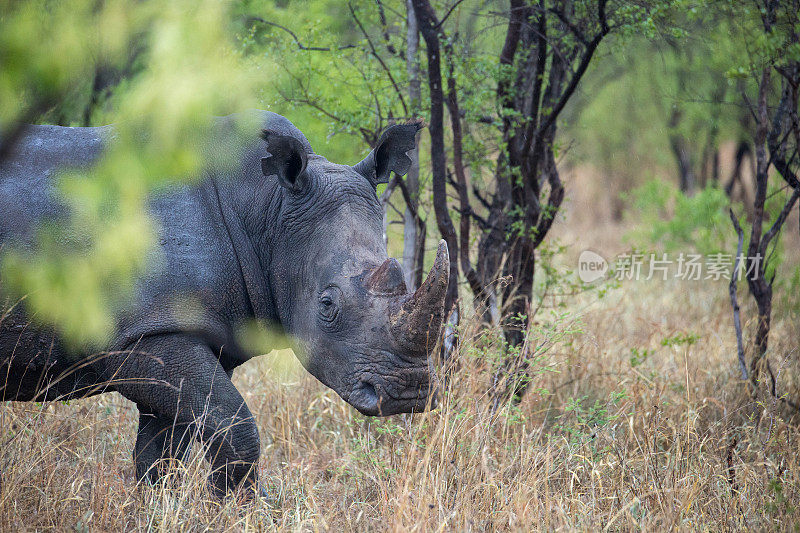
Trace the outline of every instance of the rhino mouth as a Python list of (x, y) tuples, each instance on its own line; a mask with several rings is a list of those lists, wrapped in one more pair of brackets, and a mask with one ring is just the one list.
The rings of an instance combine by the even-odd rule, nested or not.
[(404, 390), (401, 394), (397, 394), (377, 380), (368, 378), (358, 381), (349, 395), (348, 402), (361, 413), (368, 416), (386, 416), (403, 413), (419, 412), (436, 407), (437, 397), (435, 376), (431, 381), (426, 374), (426, 380), (420, 381), (418, 386)]

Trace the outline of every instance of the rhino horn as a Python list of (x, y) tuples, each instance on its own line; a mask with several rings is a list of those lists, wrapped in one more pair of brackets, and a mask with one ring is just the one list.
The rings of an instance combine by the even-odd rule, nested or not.
[(392, 331), (398, 343), (412, 354), (420, 356), (427, 356), (437, 340), (443, 319), (444, 311), (444, 301), (448, 286), (449, 268), (449, 259), (447, 243), (442, 239), (438, 246), (436, 258), (432, 267), (425, 281), (414, 293), (403, 298), (390, 318)]
[(393, 258), (389, 258), (369, 275), (366, 280), (367, 287), (371, 292), (381, 294), (405, 294), (407, 290), (404, 279), (402, 268), (397, 260)]

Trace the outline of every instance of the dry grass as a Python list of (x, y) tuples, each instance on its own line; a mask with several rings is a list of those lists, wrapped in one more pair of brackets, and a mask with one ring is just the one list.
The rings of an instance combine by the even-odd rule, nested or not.
[[(206, 466), (197, 451), (192, 462), (173, 479), (158, 487), (135, 487), (131, 456), (137, 419), (135, 407), (116, 394), (65, 404), (0, 404), (0, 529), (157, 530), (384, 530), (679, 529), (728, 530), (748, 528), (785, 530), (800, 527), (800, 469), (798, 464), (799, 426), (786, 420), (787, 413), (766, 399), (756, 406), (737, 377), (734, 339), (725, 283), (655, 282), (629, 282), (599, 298), (594, 292), (568, 301), (569, 317), (555, 321), (558, 331), (581, 329), (564, 335), (537, 363), (533, 387), (518, 407), (508, 406), (492, 415), (486, 392), (498, 348), (488, 334), (478, 337), (467, 327), (459, 356), (462, 365), (449, 381), (443, 407), (432, 413), (385, 419), (365, 419), (292, 363), (290, 371), (279, 371), (268, 356), (255, 359), (237, 371), (234, 379), (255, 414), (262, 436), (261, 476), (276, 500), (240, 507), (232, 499), (218, 505), (204, 490)], [(773, 361), (791, 384), (798, 353), (797, 316), (776, 317), (771, 341)], [(620, 229), (604, 224), (599, 231), (560, 236), (577, 246), (619, 238)], [(536, 319), (543, 326), (552, 321), (544, 309)]]

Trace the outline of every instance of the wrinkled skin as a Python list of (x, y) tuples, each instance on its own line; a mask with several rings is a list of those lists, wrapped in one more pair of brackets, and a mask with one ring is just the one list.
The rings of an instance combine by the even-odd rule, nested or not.
[[(121, 310), (112, 340), (100, 351), (68, 352), (56, 333), (31, 322), (21, 301), (0, 324), (0, 400), (37, 401), (78, 398), (114, 390), (136, 403), (141, 415), (134, 457), (138, 479), (157, 480), (172, 460), (184, 458), (195, 435), (205, 442), (214, 471), (211, 482), (219, 493), (239, 487), (256, 488), (260, 442), (252, 414), (230, 379), (233, 369), (254, 356), (239, 345), (235, 333), (247, 320), (256, 319), (286, 331), (304, 367), (365, 415), (385, 415), (422, 410), (435, 403), (436, 378), (428, 359), (440, 327), (448, 267), (446, 246), (441, 242), (434, 267), (420, 290), (408, 295), (398, 261), (388, 258), (382, 238), (382, 214), (375, 188), (393, 172), (404, 173), (419, 124), (398, 125), (386, 130), (374, 151), (354, 167), (335, 164), (314, 153), (305, 137), (287, 119), (268, 112), (254, 112), (263, 127), (242, 139), (233, 134), (231, 117), (219, 119), (216, 127), (219, 143), (237, 162), (233, 170), (207, 171), (200, 185), (178, 187), (152, 198), (148, 207), (159, 228), (159, 244), (136, 286), (135, 297)], [(57, 220), (68, 212), (54, 192), (53, 177), (60, 168), (90, 166), (101, 153), (112, 129), (31, 126), (8, 159), (0, 165), (0, 245), (23, 252), (35, 247), (35, 230), (42, 220)]]

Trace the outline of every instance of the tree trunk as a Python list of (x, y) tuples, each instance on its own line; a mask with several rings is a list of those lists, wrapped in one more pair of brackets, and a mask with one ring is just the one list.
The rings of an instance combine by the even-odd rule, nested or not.
[(747, 203), (747, 193), (743, 178), (742, 177), (742, 167), (745, 156), (750, 156), (750, 143), (742, 139), (737, 145), (734, 162), (734, 167), (729, 180), (725, 187), (725, 191), (728, 196), (732, 197), (736, 183), (739, 183), (742, 190), (742, 200)]
[(381, 195), (379, 199), (383, 212), (382, 235), (384, 246), (388, 249), (388, 227), (389, 223), (388, 212), (391, 207), (389, 204), (390, 199), (393, 192), (396, 187), (399, 177), (395, 176), (387, 185), (385, 190)]
[(446, 191), (446, 158), (444, 138), (444, 96), (442, 84), (439, 27), (435, 13), (428, 0), (413, 0), (413, 4), (421, 32), (426, 44), (428, 63), (428, 78), (430, 94), (430, 115), (429, 132), (431, 140), (431, 157), (433, 200), (437, 223), (440, 233), (448, 245), (450, 264), (449, 283), (445, 301), (445, 316), (449, 317), (458, 297), (458, 284), (459, 252), (456, 231), (449, 214)]
[(747, 263), (750, 274), (747, 279), (751, 293), (756, 301), (758, 312), (758, 317), (753, 358), (751, 364), (751, 378), (755, 384), (758, 379), (761, 359), (766, 355), (770, 328), (772, 288), (765, 276), (765, 258), (761, 255), (762, 232), (769, 177), (768, 170), (769, 163), (767, 158), (766, 141), (769, 122), (767, 104), (767, 95), (770, 83), (770, 70), (765, 68), (760, 81), (756, 115), (757, 119), (755, 141), (756, 177), (756, 192), (753, 207), (753, 218), (748, 249)]
[[(418, 147), (408, 153), (412, 163), (406, 177), (406, 185), (412, 205), (407, 205), (404, 214), (404, 233), (403, 266), (406, 284), (410, 291), (415, 290), (421, 282), (423, 270), (424, 236), (420, 234), (420, 229), (424, 229), (419, 218), (419, 156)], [(412, 0), (406, 0), (407, 22), (407, 29), (406, 66), (409, 79), (409, 98), (412, 115), (416, 115), (420, 107), (421, 96), (420, 67), (418, 58), (419, 36), (419, 30)]]
[(696, 179), (693, 167), (692, 155), (687, 142), (683, 135), (675, 131), (681, 120), (681, 112), (677, 107), (673, 109), (669, 122), (669, 126), (672, 131), (669, 136), (670, 147), (675, 157), (678, 168), (679, 176), (679, 185), (681, 192), (689, 196), (693, 194), (695, 189)]
[[(766, 262), (772, 254), (769, 248), (773, 240), (778, 237), (786, 220), (800, 198), (800, 182), (791, 166), (797, 154), (800, 137), (796, 130), (798, 93), (797, 88), (800, 84), (800, 62), (794, 62), (783, 68), (764, 66), (758, 84), (758, 95), (755, 106), (749, 109), (755, 119), (754, 149), (755, 169), (755, 195), (752, 204), (752, 223), (745, 262), (747, 283), (757, 307), (757, 321), (753, 344), (753, 352), (748, 371), (745, 359), (735, 287), (735, 276), (730, 288), (740, 365), (744, 377), (749, 379), (753, 396), (757, 398), (760, 388), (761, 376), (766, 375), (769, 386), (769, 393), (773, 398), (790, 407), (796, 412), (800, 411), (800, 405), (778, 392), (777, 376), (772, 371), (768, 357), (774, 279), (775, 273), (769, 279), (766, 274), (769, 266)], [(770, 168), (772, 164), (791, 188), (792, 193), (768, 229), (764, 232), (765, 206), (769, 193)], [(780, 102), (777, 106), (769, 104), (768, 100), (773, 88), (771, 77), (774, 68), (783, 77)], [(741, 143), (737, 152), (737, 167), (726, 190), (730, 195), (737, 176), (741, 179), (741, 166), (744, 156), (749, 150), (747, 143)], [(764, 13), (763, 20), (765, 33), (770, 34), (779, 3), (770, 3)], [(732, 211), (731, 218), (739, 239), (739, 250), (743, 239), (743, 232)], [(793, 148), (791, 137), (793, 131), (795, 135)]]

